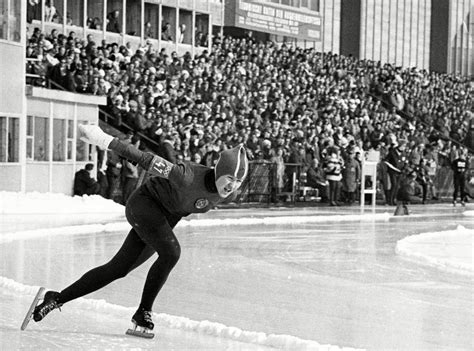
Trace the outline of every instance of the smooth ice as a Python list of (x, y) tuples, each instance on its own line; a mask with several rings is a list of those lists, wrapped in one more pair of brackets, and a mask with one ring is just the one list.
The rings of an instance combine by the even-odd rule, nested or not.
[[(172, 350), (194, 349), (209, 350), (265, 350), (275, 346), (288, 349), (321, 349), (333, 346), (373, 349), (474, 349), (473, 297), (474, 289), (472, 275), (458, 273), (423, 264), (397, 252), (397, 242), (415, 234), (456, 230), (460, 225), (469, 230), (474, 229), (472, 217), (462, 215), (463, 209), (440, 205), (412, 206), (412, 216), (404, 217), (383, 216), (391, 207), (378, 208), (372, 220), (365, 218), (357, 220), (358, 208), (325, 208), (258, 210), (222, 210), (191, 218), (202, 220), (260, 218), (298, 218), (285, 224), (260, 221), (247, 225), (183, 225), (176, 230), (182, 249), (182, 257), (155, 303), (156, 337), (151, 341), (124, 336), (124, 332), (130, 325), (129, 320), (138, 302), (149, 262), (122, 279), (80, 300), (63, 306), (62, 311), (55, 311), (40, 323), (31, 322), (26, 332), (20, 332), (19, 326), (38, 285), (60, 290), (90, 269), (107, 261), (120, 246), (126, 234), (123, 230), (68, 234), (55, 232), (26, 236), (22, 239), (0, 241), (1, 258), (0, 263), (0, 349), (39, 348), (124, 348)], [(52, 215), (2, 213), (2, 234), (36, 228), (39, 221), (42, 227), (64, 226), (72, 221), (76, 224), (89, 223), (85, 216), (62, 215), (56, 218)], [(335, 216), (355, 216), (349, 220), (330, 220)], [(301, 223), (304, 216), (313, 216), (321, 219)]]

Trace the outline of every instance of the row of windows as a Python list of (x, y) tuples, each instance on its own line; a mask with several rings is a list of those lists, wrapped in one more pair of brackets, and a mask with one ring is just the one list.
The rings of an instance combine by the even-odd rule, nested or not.
[(277, 4), (293, 7), (298, 8), (305, 9), (318, 12), (319, 11), (320, 1), (318, 0), (262, 0), (265, 2), (271, 2)]
[[(50, 157), (54, 161), (73, 161), (74, 157), (74, 145), (75, 147), (75, 157), (76, 161), (85, 161), (89, 160), (89, 145), (78, 139), (74, 140), (74, 121), (70, 120), (56, 119), (52, 119), (52, 135), (50, 131), (50, 125), (51, 121), (49, 118), (28, 116), (27, 121), (26, 150), (26, 159), (32, 161), (50, 161)], [(19, 126), (19, 118), (13, 117), (0, 117), (0, 162), (19, 162), (19, 145), (20, 141)], [(84, 123), (82, 120), (77, 123)]]
[(21, 40), (21, 5), (22, 1), (18, 0), (0, 0), (0, 39), (18, 42), (22, 41)]
[[(193, 11), (165, 6), (161, 6), (161, 17), (158, 3), (144, 3), (140, 0), (126, 0), (124, 8), (122, 0), (111, 0), (87, 1), (87, 6), (83, 0), (45, 0), (43, 5), (42, 0), (36, 0), (27, 4), (27, 22), (31, 24), (34, 20), (47, 22), (88, 28), (94, 30), (104, 30), (115, 33), (124, 33), (134, 36), (142, 36), (146, 38), (159, 39), (160, 35), (162, 40), (188, 44), (191, 44), (194, 36), (196, 46), (207, 46), (210, 19), (208, 14), (195, 12), (195, 20), (193, 24)], [(141, 25), (141, 15), (142, 5), (144, 12), (144, 23)], [(124, 23), (123, 10), (126, 14)], [(84, 13), (84, 6), (87, 11)], [(107, 13), (103, 14), (106, 9)]]

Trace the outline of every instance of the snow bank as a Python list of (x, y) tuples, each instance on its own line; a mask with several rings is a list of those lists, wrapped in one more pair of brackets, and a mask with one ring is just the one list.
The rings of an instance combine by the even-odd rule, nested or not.
[[(239, 328), (208, 321), (195, 321), (185, 317), (168, 315), (163, 313), (158, 314), (154, 312), (153, 317), (155, 324), (163, 327), (196, 332), (205, 334), (221, 338), (258, 345), (267, 346), (285, 350), (354, 350), (350, 348), (342, 348), (332, 345), (323, 345), (311, 340), (307, 340), (288, 335), (268, 334), (262, 332), (246, 331)], [(122, 318), (124, 314), (130, 315), (135, 312), (135, 308), (125, 307), (109, 303), (104, 300), (80, 298), (70, 303), (71, 307), (87, 311), (92, 311), (113, 316), (118, 318)], [(32, 298), (37, 292), (40, 286), (33, 286), (25, 285), (4, 277), (0, 277), (0, 287), (5, 288), (14, 293), (24, 295), (30, 295)]]
[(123, 215), (125, 208), (121, 205), (98, 195), (86, 196), (81, 197), (77, 196), (72, 197), (64, 194), (54, 193), (41, 193), (37, 192), (25, 193), (21, 193), (0, 191), (0, 214), (83, 214), (88, 213), (99, 214), (103, 213), (109, 214), (118, 214)]
[(474, 230), (459, 226), (454, 230), (441, 232), (427, 233), (420, 234), (407, 237), (397, 242), (396, 252), (415, 261), (444, 270), (460, 274), (470, 275), (474, 274), (473, 260), (474, 256)]

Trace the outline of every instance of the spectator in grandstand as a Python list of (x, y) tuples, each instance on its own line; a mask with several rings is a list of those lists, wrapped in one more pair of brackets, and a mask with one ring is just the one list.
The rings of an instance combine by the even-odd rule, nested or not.
[(419, 164), (414, 166), (414, 169), (417, 175), (416, 182), (421, 186), (422, 190), (422, 203), (425, 204), (427, 199), (428, 188), (433, 186), (430, 178), (429, 175), (429, 167), (426, 163), (426, 160), (422, 157)]
[(167, 22), (162, 28), (161, 39), (167, 41), (173, 41), (171, 26), (171, 24)]
[(344, 197), (346, 203), (353, 204), (356, 199), (355, 196), (356, 196), (357, 188), (360, 184), (361, 172), (360, 166), (355, 157), (356, 151), (354, 146), (350, 146), (345, 154), (344, 162), (344, 166), (342, 170), (342, 189)]
[(108, 22), (106, 28), (107, 31), (117, 33), (121, 33), (121, 30), (119, 20), (120, 11), (118, 10), (114, 10), (107, 15), (107, 20)]
[(74, 185), (73, 194), (78, 196), (99, 194), (100, 190), (100, 186), (98, 182), (92, 177), (92, 173), (94, 166), (91, 162), (85, 165), (84, 169), (79, 170), (75, 175), (74, 180)]
[(155, 36), (152, 27), (151, 22), (146, 22), (144, 26), (144, 38), (146, 39), (151, 38), (155, 38)]
[(162, 141), (159, 146), (158, 155), (162, 157), (166, 160), (173, 163), (176, 163), (176, 159), (175, 140), (176, 136), (171, 134), (167, 134), (162, 137)]
[(285, 164), (283, 156), (283, 152), (284, 152), (282, 147), (278, 147), (273, 155), (270, 160), (274, 165), (272, 170), (273, 174), (272, 178), (273, 182), (271, 192), (272, 190), (272, 202), (277, 202), (277, 194), (281, 193), (284, 187), (285, 179)]
[(53, 0), (47, 0), (45, 1), (45, 5), (44, 16), (45, 16), (44, 20), (47, 22), (51, 22), (55, 21), (59, 23), (58, 20), (58, 14), (56, 8), (53, 3)]
[(186, 25), (184, 24), (180, 24), (178, 30), (178, 43), (184, 43), (185, 34), (186, 30)]
[(72, 67), (68, 67), (66, 58), (61, 58), (58, 64), (51, 68), (50, 79), (64, 89), (70, 91), (74, 92), (76, 90), (76, 86), (74, 76), (75, 72), (74, 72)]
[(206, 151), (202, 158), (201, 163), (202, 164), (208, 167), (214, 167), (219, 157), (219, 153), (216, 149), (216, 146), (212, 143), (210, 142), (206, 144)]
[(319, 159), (315, 158), (311, 162), (307, 170), (307, 178), (306, 185), (316, 189), (318, 189), (319, 195), (321, 198), (321, 202), (328, 202), (329, 196), (329, 184), (326, 178), (324, 171), (320, 165)]
[(107, 153), (106, 174), (108, 186), (106, 198), (111, 199), (117, 202), (121, 202), (120, 198), (121, 186), (121, 171), (122, 165), (121, 160), (118, 154), (114, 152), (109, 150)]

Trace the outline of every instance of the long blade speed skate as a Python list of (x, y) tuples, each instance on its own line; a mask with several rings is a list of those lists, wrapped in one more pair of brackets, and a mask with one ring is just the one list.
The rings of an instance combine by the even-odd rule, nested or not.
[(45, 290), (45, 288), (44, 287), (40, 287), (28, 311), (25, 317), (21, 326), (21, 330), (25, 330), (29, 322), (32, 318), (34, 310), (37, 305), (39, 301), (42, 297)]
[(150, 329), (143, 327), (138, 326), (135, 324), (133, 329), (128, 329), (126, 332), (127, 335), (135, 336), (149, 339), (153, 338), (155, 334), (150, 332)]
[(154, 337), (154, 333), (151, 333), (154, 327), (152, 320), (152, 312), (144, 309), (140, 307), (135, 313), (132, 318), (132, 322), (134, 326), (133, 329), (128, 329), (125, 334), (129, 335), (136, 336), (144, 338), (150, 338), (150, 339)]

